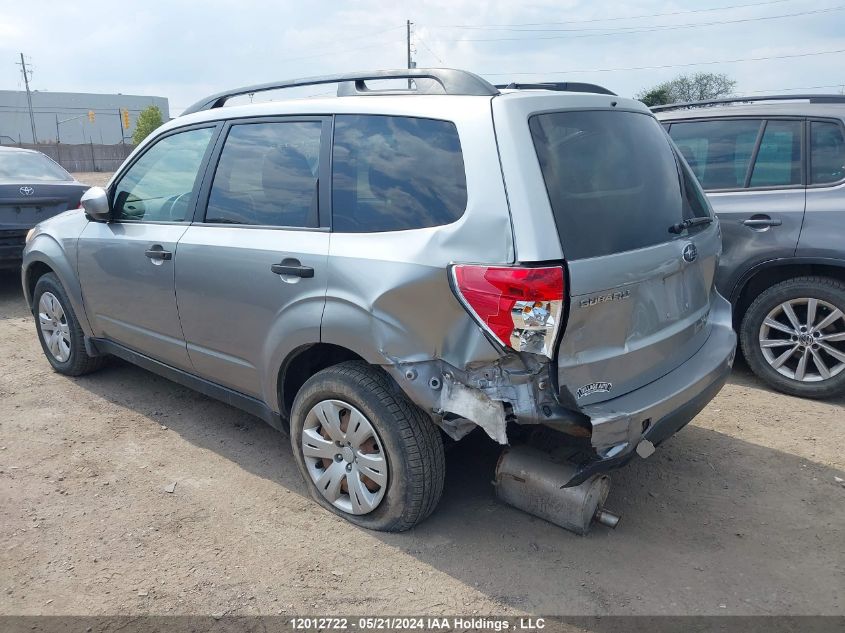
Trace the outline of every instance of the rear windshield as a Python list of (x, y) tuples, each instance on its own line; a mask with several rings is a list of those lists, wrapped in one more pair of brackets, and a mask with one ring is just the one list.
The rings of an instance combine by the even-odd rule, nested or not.
[(648, 115), (631, 112), (607, 111), (571, 111), (536, 115), (530, 118), (529, 124), (565, 256), (569, 260), (601, 256), (662, 243), (678, 237), (669, 232), (669, 227), (686, 218), (708, 215), (709, 208), (697, 184), (682, 161), (677, 160), (668, 136), (657, 121)]
[(10, 152), (2, 151), (0, 155), (0, 181), (17, 183), (60, 181), (69, 181), (73, 178), (61, 167), (43, 154), (27, 152)]

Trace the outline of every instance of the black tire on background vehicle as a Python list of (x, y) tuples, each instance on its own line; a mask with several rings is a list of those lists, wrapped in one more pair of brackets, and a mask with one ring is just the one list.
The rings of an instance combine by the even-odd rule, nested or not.
[(100, 368), (104, 361), (104, 357), (92, 357), (87, 354), (84, 343), (84, 335), (65, 291), (55, 274), (47, 273), (39, 278), (34, 289), (33, 300), (35, 322), (39, 340), (46, 357), (56, 372), (70, 376), (80, 376), (94, 371)]
[(374, 530), (396, 532), (407, 530), (424, 519), (433, 511), (441, 497), (445, 474), (445, 457), (439, 430), (428, 415), (406, 397), (384, 371), (360, 361), (349, 361), (325, 369), (312, 376), (297, 393), (291, 412), (291, 442), (295, 458), (313, 498), (321, 505), (357, 525)]
[(790, 279), (772, 286), (757, 297), (744, 315), (740, 330), (740, 337), (743, 354), (753, 372), (772, 387), (790, 395), (811, 398), (829, 398), (845, 392), (845, 284), (835, 279), (824, 277), (809, 276)]

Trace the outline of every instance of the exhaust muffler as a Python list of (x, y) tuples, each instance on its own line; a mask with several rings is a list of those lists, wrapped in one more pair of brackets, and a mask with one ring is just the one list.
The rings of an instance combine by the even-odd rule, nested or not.
[(604, 474), (595, 475), (577, 486), (562, 488), (576, 472), (575, 466), (568, 462), (555, 461), (549, 454), (527, 445), (505, 449), (497, 463), (494, 482), (498, 498), (506, 503), (581, 535), (586, 535), (594, 521), (611, 528), (615, 528), (621, 517), (603, 508), (610, 486), (610, 477)]

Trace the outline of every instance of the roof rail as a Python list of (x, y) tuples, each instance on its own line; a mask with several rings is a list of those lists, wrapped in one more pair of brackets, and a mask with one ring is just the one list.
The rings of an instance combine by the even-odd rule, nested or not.
[[(361, 94), (400, 93), (493, 96), (500, 93), (497, 89), (485, 80), (474, 74), (463, 70), (436, 68), (416, 68), (410, 69), (366, 71), (271, 82), (227, 90), (207, 97), (190, 106), (184, 111), (183, 115), (210, 109), (221, 107), (232, 97), (273, 90), (333, 83), (339, 83), (338, 95)], [(418, 85), (418, 90), (401, 90), (379, 91), (366, 88), (365, 81), (385, 79), (413, 79)], [(354, 83), (352, 88), (345, 88), (341, 85), (348, 82)]]
[(656, 112), (703, 106), (768, 101), (808, 100), (812, 103), (845, 103), (845, 95), (817, 94), (796, 94), (794, 95), (774, 95), (752, 96), (742, 96), (687, 102), (683, 102), (656, 106), (651, 107), (651, 110)]
[(494, 86), (499, 89), (542, 89), (554, 91), (581, 92), (604, 94), (613, 96), (617, 96), (615, 93), (602, 86), (590, 83), (572, 82), (552, 82), (530, 83), (522, 83), (512, 82), (508, 84), (501, 84)]

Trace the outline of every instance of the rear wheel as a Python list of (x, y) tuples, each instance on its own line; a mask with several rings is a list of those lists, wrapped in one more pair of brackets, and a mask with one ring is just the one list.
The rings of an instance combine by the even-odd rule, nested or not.
[(56, 372), (71, 376), (77, 376), (92, 372), (99, 368), (103, 362), (102, 357), (92, 357), (87, 354), (84, 343), (84, 335), (65, 291), (55, 274), (47, 272), (37, 280), (33, 295), (33, 301), (37, 331), (44, 354)]
[(833, 279), (821, 277), (799, 277), (776, 284), (764, 292), (753, 302), (744, 316), (741, 327), (741, 341), (743, 353), (752, 370), (773, 388), (795, 396), (814, 398), (827, 398), (845, 392), (845, 284)]
[(360, 526), (381, 531), (404, 531), (430, 515), (441, 496), (445, 472), (444, 451), (439, 431), (430, 418), (395, 386), (383, 371), (359, 361), (350, 361), (322, 370), (310, 378), (297, 393), (291, 412), (291, 442), (296, 461), (314, 499), (324, 507)]

